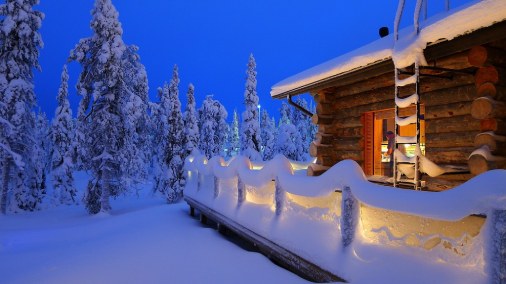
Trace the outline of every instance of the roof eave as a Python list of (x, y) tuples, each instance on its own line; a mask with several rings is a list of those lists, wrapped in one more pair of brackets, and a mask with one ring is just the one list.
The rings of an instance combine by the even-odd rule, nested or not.
[[(394, 65), (392, 59), (386, 59), (368, 65), (364, 67), (357, 68), (346, 72), (337, 74), (281, 93), (272, 96), (272, 98), (283, 99), (289, 95), (294, 96), (309, 92), (313, 92), (330, 87), (337, 87), (361, 81), (390, 72), (394, 71)], [(451, 40), (446, 40), (428, 45), (424, 52), (425, 56), (428, 61), (462, 51), (469, 49), (474, 46), (484, 44), (496, 40), (506, 38), (506, 21), (502, 21), (491, 26), (473, 31), (467, 34), (462, 35)]]

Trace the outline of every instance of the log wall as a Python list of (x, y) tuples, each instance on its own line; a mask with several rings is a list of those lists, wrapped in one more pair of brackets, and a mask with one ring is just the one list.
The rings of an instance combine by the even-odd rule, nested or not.
[[(427, 71), (433, 74), (452, 77), (451, 78), (421, 77), (421, 102), (425, 110), (426, 156), (431, 160), (441, 165), (469, 166), (471, 173), (445, 175), (435, 178), (425, 178), (430, 189), (439, 190), (450, 188), (463, 182), (482, 171), (476, 169), (470, 158), (474, 150), (488, 144), (494, 157), (503, 157), (506, 151), (499, 147), (506, 144), (506, 105), (506, 54), (501, 44), (492, 44), (488, 46), (481, 46), (429, 62), (429, 65), (463, 71), (459, 72)], [(354, 84), (317, 90), (312, 93), (317, 104), (316, 111), (312, 121), (319, 126), (317, 137), (311, 148), (311, 154), (317, 158), (317, 165), (308, 173), (316, 176), (343, 159), (353, 159), (362, 165), (364, 161), (364, 113), (394, 108), (394, 69), (392, 71)], [(481, 168), (490, 169), (494, 167), (501, 167), (502, 163), (495, 160), (494, 163), (479, 163)], [(413, 86), (401, 88), (401, 93), (407, 96), (415, 91)], [(477, 142), (477, 134), (490, 131), (493, 138), (482, 136)], [(471, 159), (477, 161), (482, 156)]]

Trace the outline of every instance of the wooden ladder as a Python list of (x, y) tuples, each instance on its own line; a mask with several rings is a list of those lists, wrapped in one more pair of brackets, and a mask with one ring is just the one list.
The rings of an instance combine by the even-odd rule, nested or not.
[[(414, 66), (414, 74), (401, 80), (399, 76), (403, 71), (396, 67), (395, 68), (395, 148), (393, 158), (393, 180), (394, 187), (407, 184), (411, 186), (416, 190), (421, 190), (422, 186), (421, 182), (420, 161), (420, 155), (422, 155), (420, 148), (420, 119), (421, 115), (420, 98), (420, 68), (419, 63), (415, 59)], [(399, 0), (399, 2), (394, 27), (395, 31), (394, 38), (397, 43), (400, 19), (401, 19), (405, 4), (405, 0)], [(419, 20), (420, 13), (424, 0), (418, 0), (415, 8), (414, 27), (417, 35), (420, 33)], [(416, 136), (400, 136), (400, 126), (415, 125), (416, 131)], [(416, 148), (414, 157), (407, 157), (405, 151), (404, 153), (399, 150), (399, 146), (403, 146), (407, 144), (415, 144)], [(401, 97), (400, 91), (401, 87), (415, 84), (415, 93), (405, 97)], [(401, 180), (402, 173), (399, 172), (399, 167), (405, 165), (409, 171), (414, 168), (414, 172), (411, 177)], [(412, 107), (415, 106), (415, 113), (409, 116), (400, 117), (399, 113), (401, 109)]]
[[(414, 173), (412, 178), (403, 179), (402, 183), (407, 183), (412, 185), (415, 190), (421, 190), (421, 174), (419, 164), (421, 152), (420, 149), (420, 124), (421, 112), (419, 87), (420, 83), (420, 72), (418, 64), (415, 61), (414, 68), (414, 74), (404, 79), (398, 79), (402, 71), (396, 68), (395, 73), (395, 146), (393, 167), (394, 187), (398, 186), (400, 182), (400, 178), (402, 174), (399, 173), (399, 165), (407, 165), (407, 168), (414, 167)], [(416, 132), (416, 136), (400, 136), (400, 126), (415, 125)], [(400, 97), (400, 88), (413, 84), (415, 85), (415, 93), (403, 98)], [(399, 149), (408, 144), (416, 144), (415, 157), (407, 157), (405, 151), (404, 153)], [(400, 110), (411, 107), (415, 105), (415, 111), (413, 115), (402, 117), (400, 115)]]

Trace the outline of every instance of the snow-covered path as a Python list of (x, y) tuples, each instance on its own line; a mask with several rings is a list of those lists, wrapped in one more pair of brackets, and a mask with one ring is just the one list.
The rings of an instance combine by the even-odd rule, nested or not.
[(82, 206), (56, 208), (33, 213), (26, 213), (0, 217), (0, 271), (1, 283), (239, 283), (308, 283), (304, 280), (272, 264), (268, 259), (257, 253), (247, 252), (224, 238), (213, 229), (202, 227), (197, 220), (190, 218), (187, 204), (166, 205), (162, 200), (148, 197), (124, 197), (112, 202), (113, 212), (108, 216), (89, 216)]

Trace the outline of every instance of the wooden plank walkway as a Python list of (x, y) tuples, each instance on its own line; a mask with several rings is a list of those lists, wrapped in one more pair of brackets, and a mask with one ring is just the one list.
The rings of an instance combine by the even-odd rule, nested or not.
[(218, 230), (228, 229), (240, 237), (251, 243), (264, 255), (281, 266), (308, 280), (319, 283), (334, 282), (346, 282), (345, 280), (322, 268), (292, 252), (254, 232), (214, 210), (207, 207), (203, 204), (185, 195), (184, 200), (188, 203), (192, 216), (196, 208), (200, 213), (201, 221), (205, 223), (208, 218), (217, 223)]

